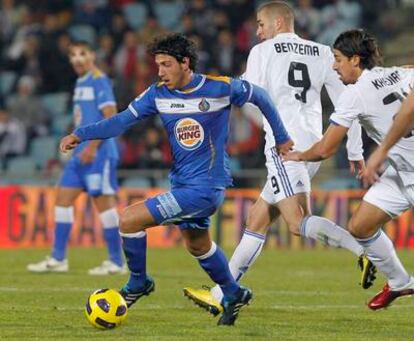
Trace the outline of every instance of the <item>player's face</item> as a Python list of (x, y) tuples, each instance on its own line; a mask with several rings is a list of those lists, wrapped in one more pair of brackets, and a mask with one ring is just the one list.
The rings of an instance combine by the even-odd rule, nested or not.
[(87, 48), (82, 46), (72, 46), (69, 52), (69, 56), (70, 62), (77, 75), (81, 76), (87, 73), (93, 68), (94, 64), (95, 54)]
[(187, 57), (183, 63), (178, 62), (175, 58), (169, 55), (165, 54), (157, 54), (155, 57), (155, 61), (158, 66), (158, 75), (165, 84), (169, 89), (177, 89), (181, 88), (187, 84), (191, 78), (189, 71), (188, 62)]
[(256, 34), (262, 42), (263, 41), (273, 38), (277, 33), (276, 27), (275, 24), (275, 20), (272, 20), (269, 16), (265, 11), (259, 11), (257, 14), (257, 29)]
[(340, 50), (335, 49), (333, 50), (334, 54), (335, 60), (333, 68), (339, 75), (341, 80), (344, 84), (352, 84), (356, 82), (360, 76), (361, 70), (359, 66), (359, 56), (348, 57), (344, 55)]

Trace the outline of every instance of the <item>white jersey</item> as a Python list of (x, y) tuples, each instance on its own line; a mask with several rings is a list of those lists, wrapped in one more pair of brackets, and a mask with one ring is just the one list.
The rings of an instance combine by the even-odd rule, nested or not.
[[(387, 68), (376, 67), (371, 70), (364, 70), (356, 83), (348, 86), (339, 99), (335, 112), (331, 115), (331, 121), (342, 126), (349, 127), (354, 120), (358, 119), (360, 123), (370, 137), (379, 144), (383, 141), (391, 126), (394, 118), (400, 107), (402, 102), (414, 86), (414, 70), (395, 67)], [(404, 185), (414, 185), (414, 137), (411, 132), (406, 137), (401, 139), (389, 152), (389, 157), (391, 165), (396, 169)]]
[[(303, 39), (293, 33), (282, 33), (273, 38), (265, 41), (253, 47), (249, 55), (245, 74), (243, 78), (267, 90), (276, 106), (284, 124), (290, 136), (295, 143), (295, 150), (304, 151), (322, 138), (322, 108), (320, 99), (322, 87), (325, 85), (334, 106), (345, 87), (332, 67), (335, 59), (329, 47), (315, 42)], [(357, 160), (362, 159), (362, 142), (360, 134), (360, 127), (357, 123), (351, 131), (352, 137), (348, 134), (350, 144), (347, 145), (350, 160)], [(274, 137), (268, 122), (264, 118), (264, 128), (266, 135), (266, 151), (275, 145)]]

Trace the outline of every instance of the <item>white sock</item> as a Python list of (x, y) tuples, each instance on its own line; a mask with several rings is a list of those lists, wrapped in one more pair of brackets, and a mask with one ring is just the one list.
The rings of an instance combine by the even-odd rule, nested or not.
[[(234, 252), (229, 262), (229, 266), (232, 276), (238, 283), (243, 275), (244, 275), (260, 254), (264, 244), (265, 240), (265, 235), (258, 233), (245, 230), (241, 240)], [(221, 302), (223, 295), (220, 287), (217, 285), (210, 290), (214, 298)]]
[(359, 243), (363, 246), (367, 256), (373, 263), (387, 278), (389, 286), (393, 289), (398, 289), (404, 287), (409, 282), (411, 278), (399, 260), (392, 242), (384, 232), (381, 229), (371, 237), (366, 239), (357, 239)]
[(363, 252), (363, 248), (349, 232), (328, 219), (317, 216), (312, 216), (312, 215), (304, 218), (301, 225), (300, 232), (301, 235), (316, 240), (318, 240), (327, 245), (335, 247), (339, 247), (347, 249), (359, 257)]

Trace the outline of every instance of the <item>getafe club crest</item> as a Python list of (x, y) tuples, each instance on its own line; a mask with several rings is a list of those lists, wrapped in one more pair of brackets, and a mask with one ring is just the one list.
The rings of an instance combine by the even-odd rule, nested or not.
[(205, 112), (209, 110), (210, 109), (210, 105), (205, 98), (202, 98), (202, 99), (198, 105), (198, 108), (201, 110), (199, 111)]
[(194, 150), (198, 148), (203, 142), (204, 138), (204, 130), (201, 124), (197, 121), (191, 118), (183, 118), (178, 121), (175, 125), (175, 136), (178, 143), (181, 147), (187, 150)]

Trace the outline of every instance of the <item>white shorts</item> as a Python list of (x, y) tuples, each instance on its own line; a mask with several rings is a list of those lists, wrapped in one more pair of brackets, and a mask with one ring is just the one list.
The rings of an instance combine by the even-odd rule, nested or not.
[(392, 217), (398, 216), (408, 209), (414, 206), (414, 185), (404, 185), (396, 170), (391, 166), (389, 166), (382, 175), (379, 180), (368, 191), (363, 198), (363, 200), (381, 209)]
[(261, 198), (269, 204), (274, 205), (286, 198), (301, 193), (310, 193), (311, 189), (311, 180), (319, 168), (320, 164), (319, 162), (309, 162), (311, 163), (288, 161), (284, 163), (273, 149), (270, 149), (265, 152), (266, 156), (266, 165), (268, 173), (266, 183), (261, 193)]

